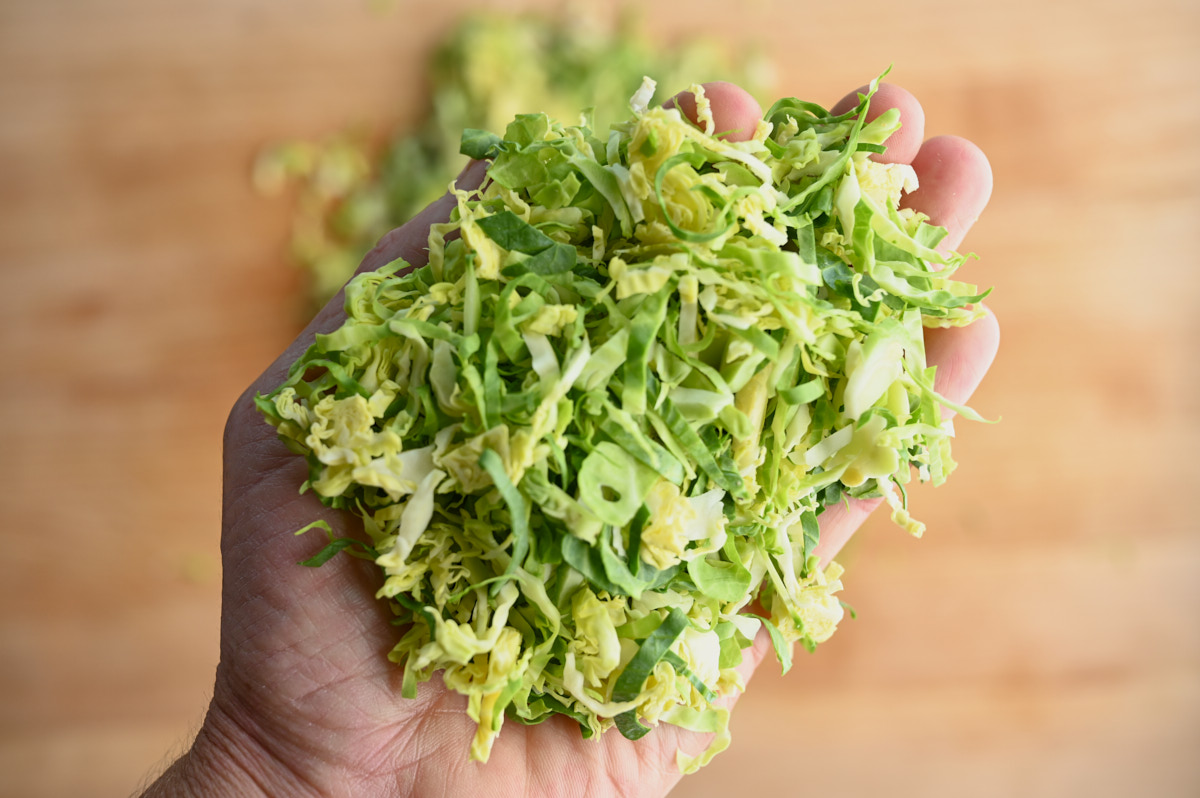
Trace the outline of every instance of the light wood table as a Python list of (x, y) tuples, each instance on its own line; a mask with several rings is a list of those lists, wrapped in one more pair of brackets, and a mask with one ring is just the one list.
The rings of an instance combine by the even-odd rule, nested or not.
[[(916, 491), (915, 506), (930, 532), (918, 542), (876, 518), (845, 553), (847, 594), (860, 616), (784, 679), (766, 664), (733, 718), (734, 746), (674, 795), (1017, 796), (1200, 795), (1200, 531), (1196, 522), (1200, 319), (1200, 5), (1156, 0), (1132, 3), (731, 3), (661, 2), (645, 14), (648, 29), (667, 40), (700, 33), (758, 46), (778, 66), (777, 91), (831, 103), (894, 61), (893, 79), (924, 99), (929, 134), (961, 133), (988, 151), (997, 177), (993, 204), (966, 244), (982, 256), (970, 276), (997, 288), (990, 302), (1004, 325), (1003, 351), (974, 404), (1001, 425), (959, 425), (959, 472), (944, 489)], [(225, 413), (237, 394), (299, 329), (302, 283), (283, 256), (289, 208), (254, 194), (247, 177), (255, 151), (272, 140), (324, 136), (355, 122), (382, 131), (422, 115), (421, 65), (439, 36), (473, 4), (396, 2), (388, 13), (340, 0), (9, 2), (0, 5), (0, 239), (3, 453), (0, 457), (0, 795), (123, 795), (188, 739), (202, 718), (217, 656), (220, 438)]]

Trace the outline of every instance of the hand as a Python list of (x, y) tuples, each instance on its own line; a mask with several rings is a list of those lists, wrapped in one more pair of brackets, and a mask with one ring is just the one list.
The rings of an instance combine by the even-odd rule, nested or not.
[[(557, 796), (574, 795), (663, 796), (676, 784), (675, 750), (697, 753), (708, 743), (703, 736), (664, 724), (636, 743), (610, 732), (597, 740), (583, 740), (576, 723), (560, 715), (536, 726), (506, 723), (486, 766), (466, 759), (475, 724), (465, 715), (465, 700), (434, 679), (420, 686), (417, 699), (400, 698), (400, 670), (385, 658), (397, 639), (386, 604), (373, 598), (379, 582), (375, 565), (340, 556), (317, 570), (295, 565), (313, 553), (314, 541), (289, 534), (319, 517), (338, 530), (353, 529), (353, 517), (324, 508), (312, 493), (297, 494), (308, 473), (305, 461), (289, 452), (253, 407), (253, 394), (272, 390), (318, 332), (333, 331), (343, 320), (340, 296), (335, 298), (235, 404), (226, 426), (222, 547), (224, 569), (220, 659), (212, 704), (192, 749), (152, 786), (146, 795), (184, 794)], [(913, 164), (922, 185), (906, 202), (949, 230), (944, 247), (956, 247), (986, 204), (991, 188), (991, 170), (982, 152), (965, 140), (943, 136), (922, 143), (924, 120), (920, 104), (905, 90), (884, 84), (870, 105), (872, 118), (890, 106), (899, 109), (904, 124), (879, 159)], [(969, 327), (926, 331), (929, 363), (938, 365), (937, 389), (956, 402), (966, 401), (989, 366), (998, 346), (998, 327), (991, 313)], [(360, 270), (376, 268), (398, 258), (423, 265), (429, 224), (447, 219), (453, 201), (447, 196), (389, 235), (365, 258)], [(758, 104), (736, 85), (707, 84), (717, 130), (733, 131), (732, 138), (748, 138), (762, 114)], [(858, 501), (822, 514), (820, 555), (828, 562), (879, 501)], [(747, 680), (769, 647), (763, 632), (740, 666)], [(476, 162), (459, 177), (459, 186), (474, 187), (482, 179), (483, 165)], [(676, 98), (682, 111), (694, 116), (694, 99), (688, 93)], [(847, 111), (856, 101), (852, 92), (834, 110)]]

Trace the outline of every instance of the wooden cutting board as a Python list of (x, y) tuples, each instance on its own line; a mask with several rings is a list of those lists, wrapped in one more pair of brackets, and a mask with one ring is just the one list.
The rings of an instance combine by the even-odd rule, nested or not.
[[(990, 301), (1005, 329), (1002, 352), (974, 404), (1000, 425), (959, 424), (958, 474), (942, 490), (918, 490), (913, 502), (930, 531), (919, 543), (876, 518), (845, 553), (847, 598), (860, 615), (783, 679), (768, 662), (733, 717), (734, 746), (673, 794), (693, 798), (746, 794), (878, 796), (1191, 796), (1200, 794), (1200, 546), (1192, 501), (1197, 490), (1200, 189), (1200, 5), (1159, 1), (1071, 6), (1021, 0), (993, 5), (928, 2), (835, 4), (660, 2), (644, 14), (644, 27), (666, 42), (701, 34), (760, 49), (776, 66), (776, 91), (830, 103), (893, 63), (892, 78), (925, 101), (928, 134), (965, 134), (988, 152), (996, 175), (993, 204), (965, 245), (982, 256), (969, 277), (996, 288)], [(228, 406), (301, 326), (303, 283), (284, 257), (290, 207), (254, 194), (247, 176), (256, 151), (279, 138), (321, 137), (356, 123), (381, 133), (425, 114), (421, 67), (437, 39), (475, 4), (314, 0), (162, 4), (145, 0), (57, 3), (11, 1), (0, 5), (0, 241), (3, 455), (0, 465), (0, 592), (0, 795), (125, 795), (187, 741), (201, 720), (217, 659), (220, 436)]]

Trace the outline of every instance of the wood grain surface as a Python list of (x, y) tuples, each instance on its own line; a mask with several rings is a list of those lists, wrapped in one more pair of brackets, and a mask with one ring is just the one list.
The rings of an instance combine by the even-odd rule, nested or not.
[[(1200, 331), (1200, 5), (1191, 2), (954, 4), (945, 2), (783, 3), (658, 2), (645, 12), (645, 26), (664, 42), (701, 34), (760, 49), (776, 66), (775, 91), (831, 103), (893, 62), (892, 78), (924, 101), (928, 134), (964, 134), (989, 153), (996, 177), (993, 203), (964, 246), (980, 254), (968, 276), (996, 288), (990, 303), (1003, 324), (1002, 352), (973, 404), (1000, 425), (959, 425), (958, 474), (942, 489), (916, 491), (915, 509), (930, 531), (918, 542), (876, 517), (845, 552), (847, 598), (860, 615), (783, 679), (768, 662), (733, 716), (733, 747), (672, 795), (1007, 796), (1200, 796), (1200, 524), (1196, 522)], [(217, 658), (220, 435), (230, 403), (300, 328), (303, 284), (284, 256), (289, 207), (254, 194), (247, 176), (255, 152), (276, 139), (324, 136), (356, 122), (380, 131), (416, 122), (425, 111), (421, 65), (440, 35), (479, 4), (395, 2), (388, 11), (345, 0), (164, 2), (8, 0), (0, 5), (0, 240), (3, 456), (0, 460), (0, 796), (126, 795), (186, 744), (203, 716)]]

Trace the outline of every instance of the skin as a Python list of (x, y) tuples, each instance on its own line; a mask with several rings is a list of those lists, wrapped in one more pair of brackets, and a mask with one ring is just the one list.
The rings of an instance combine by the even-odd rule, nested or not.
[[(635, 744), (612, 732), (596, 740), (582, 740), (575, 722), (559, 716), (537, 726), (506, 723), (486, 766), (467, 761), (466, 750), (475, 726), (464, 714), (466, 699), (446, 690), (436, 678), (422, 685), (415, 700), (399, 697), (401, 670), (385, 659), (396, 638), (385, 605), (372, 597), (379, 584), (375, 565), (340, 556), (319, 569), (298, 568), (296, 562), (312, 555), (316, 541), (287, 534), (317, 518), (326, 518), (341, 535), (354, 532), (353, 518), (324, 508), (311, 494), (298, 495), (296, 488), (307, 476), (305, 462), (287, 451), (253, 408), (253, 395), (272, 389), (317, 332), (333, 331), (342, 321), (340, 295), (321, 311), (300, 336), (237, 400), (225, 429), (221, 654), (211, 706), (192, 748), (152, 785), (144, 795), (563, 796), (664, 796), (678, 781), (675, 750), (698, 754), (709, 738), (664, 724)], [(922, 184), (905, 202), (950, 229), (947, 245), (956, 247), (985, 206), (991, 190), (991, 170), (981, 150), (963, 139), (942, 136), (923, 142), (924, 114), (915, 97), (897, 86), (884, 85), (871, 107), (872, 117), (888, 107), (898, 108), (904, 124), (881, 159), (913, 164)], [(970, 327), (926, 332), (929, 362), (938, 365), (937, 388), (954, 401), (965, 402), (981, 380), (997, 350), (1000, 333), (991, 313)], [(385, 236), (359, 267), (372, 270), (399, 257), (423, 265), (428, 224), (446, 219), (453, 203), (444, 197), (409, 223)], [(756, 101), (735, 85), (705, 84), (719, 131), (731, 131), (730, 138), (749, 136), (762, 113)], [(870, 500), (823, 513), (819, 554), (828, 562), (879, 502)], [(748, 680), (770, 646), (762, 632), (740, 669)], [(478, 186), (484, 166), (474, 163), (458, 178), (461, 186)], [(682, 110), (695, 118), (692, 96), (675, 98)], [(852, 108), (856, 94), (850, 93), (834, 109)]]
[[(736, 84), (718, 81), (703, 84), (705, 97), (710, 101), (715, 134), (730, 141), (745, 141), (752, 138), (758, 122), (762, 118), (763, 112), (757, 100)], [(689, 119), (695, 121), (697, 117), (696, 96), (691, 92), (682, 92), (663, 104), (668, 108), (678, 107)]]

